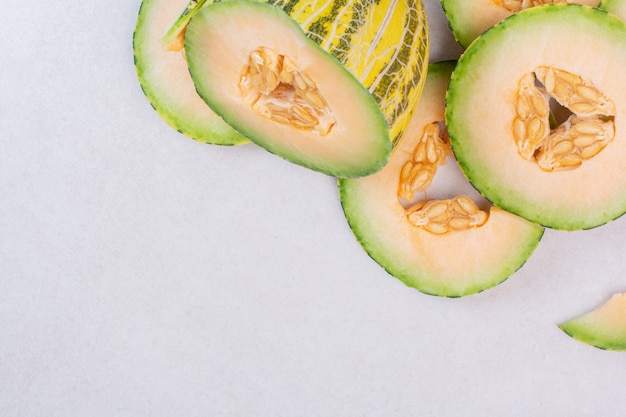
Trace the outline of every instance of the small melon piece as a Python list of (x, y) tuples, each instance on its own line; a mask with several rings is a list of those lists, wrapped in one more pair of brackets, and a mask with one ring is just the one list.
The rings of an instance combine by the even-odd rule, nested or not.
[[(471, 183), (489, 200), (501, 208), (548, 227), (565, 230), (589, 229), (601, 225), (622, 215), (626, 210), (626, 79), (623, 69), (626, 65), (626, 24), (616, 17), (600, 9), (577, 5), (556, 4), (532, 8), (516, 13), (485, 32), (462, 55), (451, 80), (448, 92), (446, 118), (450, 137), (457, 160)], [(572, 114), (554, 129), (550, 129), (549, 114), (554, 102)]]
[(463, 47), (467, 48), (473, 40), (489, 28), (512, 14), (528, 8), (546, 4), (557, 3), (566, 3), (579, 4), (591, 6), (598, 6), (601, 0), (481, 0), (441, 0), (442, 6), (448, 19), (449, 25), (456, 39)]
[(626, 20), (626, 0), (603, 0), (599, 7), (609, 12), (614, 14), (623, 20)]
[(598, 348), (607, 350), (626, 351), (626, 293), (616, 293), (611, 298), (598, 308), (559, 325), (564, 332), (575, 339)]
[[(443, 62), (430, 65), (423, 93), (407, 129), (386, 167), (374, 175), (356, 179), (339, 179), (340, 199), (348, 224), (365, 251), (391, 275), (422, 292), (439, 296), (458, 297), (476, 293), (499, 284), (521, 267), (534, 250), (543, 235), (543, 228), (495, 207), (479, 210), (472, 197), (456, 195), (449, 199), (408, 202), (423, 191), (428, 195), (440, 194), (446, 197), (455, 185), (431, 180), (440, 164), (446, 163), (447, 152), (440, 126), (444, 116), (446, 90), (455, 62)], [(419, 219), (420, 209), (438, 217), (424, 222), (424, 215)], [(455, 179), (461, 181), (467, 189), (472, 189), (460, 173)], [(449, 163), (440, 169), (455, 168), (453, 160)]]
[(185, 34), (185, 49), (190, 72), (200, 96), (233, 127), (254, 142), (289, 161), (333, 176), (346, 177), (362, 176), (377, 171), (387, 162), (392, 145), (386, 121), (373, 96), (339, 61), (306, 36), (298, 23), (278, 8), (264, 3), (234, 0), (206, 5), (191, 19)]
[(235, 145), (249, 142), (212, 111), (197, 94), (182, 51), (181, 38), (175, 34), (166, 36), (171, 31), (182, 31), (185, 26), (178, 25), (173, 29), (174, 22), (187, 23), (178, 19), (183, 10), (191, 10), (194, 0), (189, 5), (189, 0), (143, 0), (139, 12), (133, 39), (135, 66), (140, 84), (150, 104), (167, 124), (188, 137), (207, 143), (222, 145)]

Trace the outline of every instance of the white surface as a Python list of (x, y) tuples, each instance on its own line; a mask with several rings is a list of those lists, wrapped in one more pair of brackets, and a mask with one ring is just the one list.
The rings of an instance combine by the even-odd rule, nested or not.
[[(526, 266), (502, 285), (481, 294), (460, 299), (442, 299), (421, 294), (387, 275), (359, 246), (343, 219), (334, 180), (288, 163), (253, 146), (228, 148), (199, 144), (168, 128), (150, 107), (135, 78), (131, 41), (140, 0), (38, 2), (4, 0), (0, 25), (0, 416), (470, 416), (622, 416), (626, 387), (626, 354), (597, 350), (569, 338), (555, 325), (604, 301), (612, 292), (625, 290), (626, 217), (592, 231), (570, 233), (549, 231)], [(435, 60), (458, 57), (437, 0), (427, 0)]]

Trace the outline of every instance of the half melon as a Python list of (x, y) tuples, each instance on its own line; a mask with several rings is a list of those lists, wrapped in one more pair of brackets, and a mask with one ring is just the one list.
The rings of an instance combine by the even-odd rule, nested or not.
[(237, 0), (205, 5), (190, 21), (185, 34), (185, 49), (190, 72), (200, 95), (210, 107), (239, 132), (264, 148), (290, 161), (330, 175), (350, 177), (361, 176), (377, 171), (386, 163), (395, 138), (404, 130), (422, 87), (427, 49), (426, 22), (421, 2), (391, 0), (383, 2), (360, 1), (340, 8), (325, 4), (296, 3), (288, 5), (279, 2), (275, 5)]
[(441, 4), (448, 19), (449, 25), (456, 39), (463, 47), (467, 48), (473, 40), (489, 28), (512, 14), (522, 10), (546, 4), (561, 3), (566, 3), (579, 4), (591, 6), (598, 6), (601, 0), (441, 0)]
[[(446, 89), (454, 66), (453, 62), (430, 64), (424, 91), (408, 128), (394, 152), (388, 165), (378, 173), (364, 178), (339, 180), (340, 199), (347, 221), (355, 236), (367, 253), (390, 274), (408, 285), (428, 294), (451, 297), (458, 297), (480, 292), (502, 282), (522, 266), (534, 250), (544, 233), (542, 227), (480, 201), (479, 196), (466, 195), (474, 192), (456, 166), (447, 147), (443, 126)], [(445, 181), (438, 181), (442, 175)]]
[[(141, 87), (151, 105), (166, 123), (184, 135), (203, 142), (221, 145), (234, 145), (249, 142), (212, 111), (198, 95), (189, 73), (178, 34), (182, 33), (192, 10), (196, 2), (187, 0), (143, 0), (140, 8), (133, 38), (133, 47), (136, 70)], [(187, 19), (180, 20), (181, 14), (185, 14)]]
[[(528, 9), (514, 14), (488, 30), (467, 49), (460, 59), (448, 89), (446, 117), (450, 138), (458, 162), (471, 183), (489, 200), (501, 208), (548, 227), (565, 230), (589, 229), (601, 225), (622, 215), (626, 210), (626, 78), (623, 69), (626, 65), (626, 25), (618, 18), (602, 10), (579, 5), (555, 4)], [(550, 128), (550, 115), (562, 112), (557, 127)]]
[(573, 338), (582, 342), (598, 348), (607, 350), (626, 351), (626, 293), (616, 293), (607, 301), (599, 307), (593, 310), (561, 324), (559, 326), (563, 331)]

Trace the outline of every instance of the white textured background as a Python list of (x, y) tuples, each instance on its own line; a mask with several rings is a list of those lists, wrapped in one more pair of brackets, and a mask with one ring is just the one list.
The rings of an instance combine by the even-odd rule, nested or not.
[[(290, 164), (251, 145), (234, 148), (205, 145), (182, 136), (164, 124), (142, 95), (133, 66), (132, 36), (140, 0), (30, 2), (3, 0), (0, 34), (0, 416), (253, 416), (257, 417), (344, 416), (552, 416), (622, 417), (626, 390), (626, 354), (601, 351), (570, 339), (555, 325), (601, 303), (613, 292), (626, 290), (626, 217), (595, 230), (572, 233), (549, 231), (525, 267), (499, 287), (478, 295), (459, 299), (442, 299), (418, 293), (386, 274), (357, 244), (342, 215), (334, 180)], [(431, 26), (433, 60), (459, 56), (437, 0), (426, 0)]]

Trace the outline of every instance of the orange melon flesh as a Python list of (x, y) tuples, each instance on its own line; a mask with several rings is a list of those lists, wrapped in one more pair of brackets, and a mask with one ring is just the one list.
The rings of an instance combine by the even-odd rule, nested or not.
[(440, 235), (433, 234), (408, 222), (405, 210), (398, 199), (397, 190), (400, 171), (425, 126), (435, 121), (443, 121), (446, 89), (454, 63), (447, 63), (431, 64), (421, 98), (407, 130), (386, 167), (376, 174), (358, 179), (340, 180), (339, 185), (342, 205), (349, 224), (358, 240), (369, 255), (393, 276), (425, 293), (442, 296), (455, 297), (476, 293), (494, 286), (503, 281), (521, 267), (537, 245), (543, 233), (543, 228), (497, 208), (491, 207), (488, 221), (482, 227)]
[[(572, 5), (550, 5), (529, 9), (515, 14), (486, 32), (462, 56), (450, 84), (446, 119), (455, 154), (464, 172), (474, 186), (491, 201), (504, 209), (551, 228), (566, 230), (587, 229), (601, 225), (622, 215), (626, 209), (626, 95), (626, 80), (623, 70), (626, 66), (626, 25), (618, 19), (598, 9)], [(550, 66), (567, 70), (590, 80), (615, 103), (617, 111), (615, 118), (616, 137), (604, 150), (577, 169), (559, 172), (543, 172), (535, 163), (519, 157), (512, 131), (518, 80), (540, 66)]]
[(566, 322), (559, 325), (562, 330), (575, 339), (587, 344), (603, 349), (609, 350), (626, 351), (626, 293), (618, 293), (613, 295), (610, 299), (598, 308)]
[[(497, 23), (513, 14), (513, 12), (499, 4), (503, 0), (441, 0), (442, 6), (445, 11), (451, 29), (456, 39), (462, 46), (466, 48), (479, 36), (485, 31)], [(580, 4), (594, 7), (599, 5), (600, 0), (570, 0), (568, 3)]]
[(141, 86), (151, 104), (166, 123), (183, 134), (199, 141), (221, 145), (234, 145), (249, 142), (238, 133), (212, 111), (198, 95), (192, 80), (182, 51), (169, 50), (163, 39), (164, 36), (186, 7), (190, 0), (143, 0), (135, 30), (133, 41), (136, 69)]
[[(185, 47), (190, 70), (198, 91), (205, 101), (232, 126), (251, 140), (269, 151), (295, 163), (333, 176), (344, 177), (362, 176), (377, 171), (387, 162), (391, 149), (391, 142), (386, 121), (373, 97), (337, 60), (304, 35), (299, 25), (280, 10), (263, 3), (230, 1), (206, 6), (192, 18), (185, 35)], [(299, 69), (315, 81), (320, 92), (327, 101), (337, 122), (328, 135), (323, 136), (314, 132), (275, 122), (251, 109), (242, 99), (238, 84), (242, 68), (248, 61), (250, 53), (262, 46), (271, 49), (291, 59)]]

